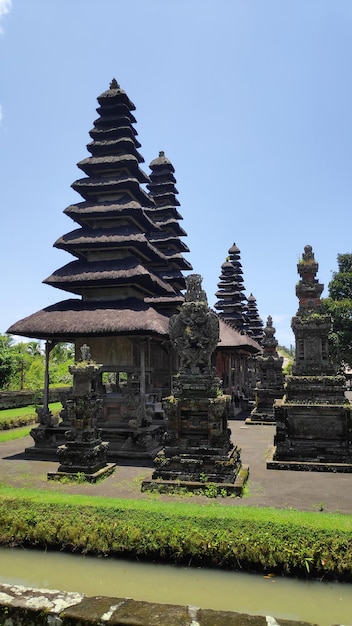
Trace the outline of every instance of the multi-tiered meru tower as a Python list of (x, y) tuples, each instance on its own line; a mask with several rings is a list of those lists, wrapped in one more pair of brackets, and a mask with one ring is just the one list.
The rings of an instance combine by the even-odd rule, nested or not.
[[(84, 175), (71, 185), (81, 195), (81, 201), (70, 205), (64, 212), (75, 224), (74, 229), (58, 239), (54, 245), (74, 256), (72, 260), (51, 274), (44, 282), (74, 296), (44, 309), (13, 325), (8, 332), (47, 340), (48, 354), (52, 346), (61, 341), (74, 341), (77, 356), (84, 345), (89, 345), (92, 360), (99, 365), (93, 390), (103, 399), (103, 410), (99, 419), (99, 426), (103, 431), (104, 440), (109, 441), (109, 454), (116, 456), (152, 456), (160, 446), (163, 432), (161, 398), (169, 393), (175, 357), (168, 339), (169, 319), (183, 302), (184, 277), (181, 271), (193, 269), (181, 254), (189, 250), (180, 238), (186, 234), (177, 224), (181, 216), (176, 210), (174, 170), (169, 160), (161, 157), (151, 164), (151, 179), (139, 166), (144, 162), (135, 128), (134, 104), (114, 78), (109, 88), (98, 97), (97, 117), (90, 132), (89, 155), (77, 164)], [(46, 415), (40, 427), (33, 432), (37, 450), (55, 450), (61, 434), (70, 425), (65, 423), (68, 410), (65, 410), (63, 427), (50, 423), (50, 416)], [(149, 194), (144, 188), (148, 184)]]

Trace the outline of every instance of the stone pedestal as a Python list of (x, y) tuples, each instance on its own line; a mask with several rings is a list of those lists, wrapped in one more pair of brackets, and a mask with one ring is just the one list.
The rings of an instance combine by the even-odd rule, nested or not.
[(245, 424), (275, 424), (274, 408), (274, 404), (279, 394), (278, 394), (277, 390), (266, 387), (257, 387), (255, 391), (256, 393), (256, 399), (255, 406), (251, 412), (249, 417), (245, 420)]
[(284, 400), (276, 402), (275, 407), (276, 434), (274, 438), (274, 446), (267, 460), (267, 469), (294, 469), (314, 471), (327, 471), (352, 472), (352, 418), (350, 405), (344, 396), (344, 378), (340, 376), (313, 376), (309, 377), (291, 376), (287, 378), (286, 389), (287, 393)]

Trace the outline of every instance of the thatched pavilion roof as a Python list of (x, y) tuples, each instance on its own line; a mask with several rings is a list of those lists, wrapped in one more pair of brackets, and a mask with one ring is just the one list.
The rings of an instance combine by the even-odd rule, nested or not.
[(256, 341), (247, 335), (241, 333), (237, 331), (233, 328), (227, 323), (220, 319), (219, 318), (220, 330), (220, 341), (218, 345), (218, 349), (226, 349), (224, 348), (232, 349), (236, 348), (237, 349), (241, 348), (246, 351), (253, 353), (261, 352), (262, 348)]
[[(64, 341), (72, 340), (79, 337), (94, 336), (108, 336), (123, 335), (127, 336), (146, 335), (167, 338), (169, 333), (169, 316), (164, 315), (148, 304), (137, 299), (130, 298), (123, 301), (83, 301), (79, 299), (68, 299), (45, 308), (13, 324), (7, 331), (11, 334), (40, 339), (48, 339), (53, 338)], [(253, 353), (261, 351), (261, 346), (249, 336), (239, 333), (220, 319), (220, 340), (217, 349), (241, 349)]]
[(17, 322), (10, 327), (7, 332), (12, 334), (39, 339), (57, 338), (63, 341), (74, 339), (81, 336), (138, 335), (168, 336), (169, 318), (156, 311), (153, 307), (140, 300), (130, 298), (125, 300), (113, 301), (84, 301), (77, 299), (71, 299), (65, 300), (43, 309)]

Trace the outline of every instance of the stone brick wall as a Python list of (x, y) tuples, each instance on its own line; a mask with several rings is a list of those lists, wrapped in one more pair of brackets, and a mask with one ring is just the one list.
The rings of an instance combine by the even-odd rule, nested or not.
[[(20, 391), (0, 391), (0, 410), (3, 409), (18, 408), (35, 404), (40, 404), (43, 400), (43, 390), (36, 391), (26, 390)], [(62, 388), (49, 389), (49, 403), (60, 401), (60, 393), (69, 390), (65, 387)]]

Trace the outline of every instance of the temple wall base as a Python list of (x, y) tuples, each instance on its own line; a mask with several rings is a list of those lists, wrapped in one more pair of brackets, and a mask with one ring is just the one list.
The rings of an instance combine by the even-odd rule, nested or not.
[(326, 462), (322, 462), (311, 460), (312, 461), (290, 460), (279, 460), (275, 459), (276, 447), (274, 446), (269, 449), (267, 457), (266, 466), (267, 469), (301, 471), (343, 473), (352, 473), (352, 460), (351, 463)]

